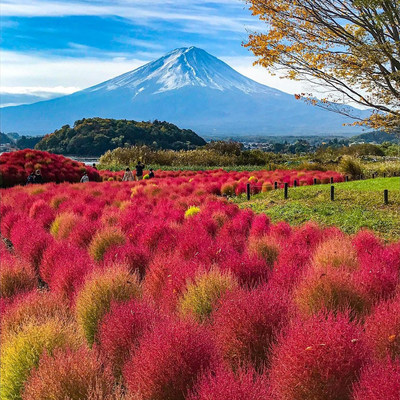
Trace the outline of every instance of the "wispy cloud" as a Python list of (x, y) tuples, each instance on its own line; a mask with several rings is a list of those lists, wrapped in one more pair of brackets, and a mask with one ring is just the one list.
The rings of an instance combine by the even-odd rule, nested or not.
[[(201, 0), (179, 0), (173, 1), (165, 0), (154, 0), (150, 1), (136, 0), (127, 1), (119, 0), (111, 2), (95, 1), (88, 2), (84, 1), (25, 0), (3, 0), (2, 9), (2, 15), (8, 17), (43, 17), (80, 16), (116, 16), (132, 20), (137, 24), (145, 25), (159, 21), (178, 23), (193, 31), (204, 32), (204, 27), (210, 27), (215, 31), (228, 31), (243, 32), (245, 28), (251, 29), (256, 26), (255, 19), (251, 17), (249, 13), (243, 13), (246, 4), (241, 0), (213, 0), (205, 2)], [(219, 13), (220, 7), (224, 7), (224, 14)]]

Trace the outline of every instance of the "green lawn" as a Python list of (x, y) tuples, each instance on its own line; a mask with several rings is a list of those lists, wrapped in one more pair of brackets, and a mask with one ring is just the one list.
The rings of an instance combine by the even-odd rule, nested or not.
[[(364, 227), (373, 230), (380, 236), (388, 240), (400, 240), (400, 178), (384, 178), (335, 184), (335, 201), (330, 201), (330, 185), (307, 186), (295, 188), (289, 188), (289, 200), (284, 199), (283, 190), (278, 190), (253, 196), (249, 202), (244, 195), (233, 199), (243, 208), (250, 208), (259, 213), (263, 212), (270, 216), (273, 222), (284, 220), (293, 225), (303, 224), (308, 221), (313, 220), (325, 226), (337, 226), (347, 233), (354, 233)], [(383, 194), (384, 189), (389, 189), (389, 205), (384, 205)]]

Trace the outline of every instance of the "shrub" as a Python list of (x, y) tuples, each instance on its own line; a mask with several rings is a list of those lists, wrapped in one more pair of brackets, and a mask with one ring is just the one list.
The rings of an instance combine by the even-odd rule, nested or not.
[(357, 253), (349, 240), (343, 236), (343, 238), (339, 237), (326, 240), (319, 245), (316, 250), (313, 258), (315, 267), (324, 272), (328, 268), (342, 268), (348, 271), (354, 271), (358, 266)]
[(68, 305), (63, 298), (54, 294), (45, 292), (34, 291), (23, 296), (19, 296), (6, 310), (2, 316), (1, 325), (2, 340), (20, 332), (27, 326), (34, 325), (41, 325), (52, 319), (57, 319), (62, 321), (73, 319)]
[(29, 217), (33, 219), (37, 220), (41, 222), (44, 228), (48, 229), (55, 217), (54, 212), (54, 211), (50, 206), (48, 203), (41, 199), (36, 201), (35, 201), (30, 208), (29, 213)]
[(198, 214), (201, 211), (199, 207), (195, 206), (190, 206), (185, 212), (185, 218), (189, 218), (193, 216)]
[(335, 314), (349, 310), (351, 318), (358, 318), (364, 315), (369, 309), (370, 303), (368, 298), (365, 293), (360, 290), (354, 282), (350, 275), (343, 271), (339, 270), (337, 271), (333, 270), (323, 274), (315, 270), (305, 278), (303, 280), (294, 291), (293, 298), (302, 316), (306, 317), (317, 313), (323, 310), (328, 310)]
[(248, 371), (241, 369), (234, 374), (233, 372), (222, 368), (219, 368), (216, 374), (204, 374), (200, 381), (196, 386), (194, 391), (187, 400), (252, 400), (269, 399), (270, 395), (268, 391), (268, 384), (265, 376), (254, 373), (254, 371)]
[(215, 348), (210, 336), (204, 328), (187, 322), (177, 321), (166, 321), (155, 328), (153, 332), (142, 338), (139, 348), (127, 363), (124, 369), (124, 376), (129, 392), (134, 398), (146, 400), (184, 400), (187, 394), (192, 388), (202, 372), (213, 369), (216, 364)]
[(251, 237), (249, 240), (249, 246), (248, 246), (250, 253), (257, 255), (262, 258), (266, 260), (267, 263), (271, 268), (277, 259), (279, 255), (280, 248), (278, 243), (273, 237), (267, 236), (262, 237), (256, 238)]
[(355, 386), (353, 400), (398, 400), (400, 397), (400, 363), (397, 359), (396, 361), (387, 360), (384, 362), (376, 362), (364, 369), (362, 373), (359, 381)]
[(242, 365), (252, 365), (258, 369), (268, 362), (271, 347), (283, 326), (287, 323), (288, 313), (288, 295), (268, 286), (263, 286), (250, 291), (242, 290), (234, 291), (225, 297), (213, 315), (213, 330), (216, 342), (224, 358), (232, 368), (237, 369)]
[(93, 345), (97, 332), (99, 323), (104, 315), (109, 311), (112, 301), (123, 301), (138, 297), (141, 291), (137, 275), (131, 274), (126, 266), (119, 266), (115, 265), (103, 271), (94, 271), (87, 279), (77, 296), (76, 305), (76, 316), (78, 324), (87, 340), (90, 345)]
[(29, 174), (35, 169), (40, 169), (43, 177), (44, 182), (61, 182), (65, 181), (72, 182), (79, 182), (83, 169), (87, 171), (90, 180), (100, 181), (100, 174), (93, 168), (67, 158), (63, 156), (41, 151), (28, 149), (0, 154), (0, 174), (3, 180), (2, 187), (8, 187), (25, 183)]
[(0, 396), (3, 399), (20, 399), (23, 386), (33, 367), (37, 366), (41, 355), (45, 351), (51, 352), (58, 348), (75, 347), (79, 344), (79, 340), (73, 332), (72, 327), (65, 325), (64, 321), (53, 319), (41, 325), (34, 325), (26, 326), (23, 330), (11, 337), (2, 343), (1, 355)]
[(362, 167), (358, 160), (349, 156), (344, 156), (341, 160), (339, 164), (339, 168), (341, 172), (342, 172), (346, 175), (349, 175), (354, 178), (359, 177), (362, 173)]
[(80, 217), (72, 212), (66, 212), (58, 215), (56, 217), (51, 225), (50, 229), (50, 233), (52, 234), (54, 238), (59, 239), (67, 239), (71, 232), (80, 221)]
[(155, 309), (147, 304), (134, 300), (124, 303), (115, 303), (111, 306), (110, 311), (103, 317), (99, 331), (99, 348), (112, 367), (115, 377), (118, 378), (122, 375), (122, 368), (126, 361), (130, 358), (137, 347), (142, 336), (150, 332), (159, 316)]
[(124, 244), (126, 239), (122, 231), (114, 228), (106, 228), (95, 235), (90, 244), (89, 249), (89, 253), (95, 261), (100, 261), (103, 259), (104, 255), (108, 248), (112, 246)]
[(82, 347), (75, 351), (69, 349), (63, 350), (59, 349), (55, 350), (52, 356), (48, 354), (44, 354), (41, 358), (37, 369), (33, 370), (25, 386), (22, 396), (23, 400), (36, 400), (59, 399), (79, 400), (88, 398), (92, 392), (96, 391), (101, 393), (104, 397), (112, 393), (113, 385), (113, 381), (112, 374), (104, 368), (104, 364), (94, 351), (89, 351), (86, 347)]
[(18, 294), (33, 290), (37, 284), (37, 280), (34, 271), (30, 265), (14, 257), (1, 257), (0, 262), (0, 296), (3, 298), (10, 298)]
[(388, 357), (400, 359), (400, 295), (398, 295), (393, 299), (379, 303), (372, 311), (370, 315), (366, 318), (365, 325), (365, 329), (367, 337), (377, 357), (382, 358)]
[(368, 359), (368, 349), (365, 343), (361, 327), (349, 321), (348, 317), (344, 315), (317, 315), (305, 321), (299, 320), (294, 321), (286, 335), (282, 336), (274, 351), (271, 367), (270, 383), (273, 395), (282, 400), (303, 400), (307, 399), (320, 400), (349, 400), (351, 396), (351, 389), (352, 383), (357, 381), (361, 369)]
[(203, 272), (197, 275), (193, 281), (187, 283), (186, 288), (178, 302), (178, 306), (179, 312), (183, 315), (193, 315), (197, 320), (202, 321), (209, 316), (216, 301), (227, 292), (233, 290), (237, 285), (237, 281), (230, 273), (224, 273), (214, 269), (208, 272)]

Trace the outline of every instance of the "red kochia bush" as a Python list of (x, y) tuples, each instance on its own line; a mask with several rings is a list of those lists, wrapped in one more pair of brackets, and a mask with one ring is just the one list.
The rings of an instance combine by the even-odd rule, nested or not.
[(397, 295), (395, 298), (378, 304), (371, 313), (365, 322), (365, 329), (367, 337), (377, 357), (384, 358), (388, 356), (394, 358), (396, 357), (400, 358), (400, 295)]
[(99, 173), (94, 169), (79, 162), (67, 158), (63, 156), (36, 150), (26, 149), (24, 150), (16, 151), (9, 153), (3, 153), (0, 157), (0, 174), (2, 178), (1, 186), (8, 187), (25, 183), (29, 174), (36, 169), (40, 169), (43, 177), (44, 182), (79, 182), (85, 170), (91, 181), (101, 181)]
[(385, 362), (376, 362), (371, 365), (362, 372), (359, 383), (355, 387), (353, 399), (356, 400), (396, 400), (400, 399), (400, 362), (398, 361), (385, 360)]
[(283, 326), (287, 323), (288, 313), (288, 299), (286, 294), (272, 287), (264, 286), (249, 291), (243, 290), (234, 291), (223, 300), (213, 316), (213, 330), (217, 344), (222, 353), (225, 360), (235, 369), (242, 365), (252, 364), (257, 368), (261, 367), (268, 362), (272, 345)]
[(229, 370), (219, 368), (216, 374), (205, 374), (196, 387), (194, 392), (189, 396), (188, 400), (268, 400), (270, 397), (268, 391), (268, 384), (265, 375), (259, 375), (250, 370), (248, 371), (241, 369), (235, 373)]
[(102, 320), (99, 332), (99, 348), (109, 362), (116, 377), (121, 375), (122, 366), (130, 358), (137, 347), (141, 338), (145, 333), (149, 333), (157, 319), (159, 319), (159, 314), (153, 307), (145, 303), (134, 300), (124, 303), (114, 303), (111, 307), (109, 312)]
[(137, 399), (158, 400), (184, 400), (187, 394), (192, 388), (201, 373), (216, 366), (216, 351), (210, 336), (204, 328), (189, 322), (177, 321), (167, 321), (157, 326), (153, 332), (143, 338), (138, 349), (130, 361), (128, 361), (123, 374), (130, 393)]
[(368, 359), (368, 348), (365, 343), (365, 339), (361, 327), (349, 321), (348, 317), (344, 315), (333, 316), (320, 314), (306, 321), (296, 320), (285, 335), (281, 336), (279, 343), (275, 349), (271, 367), (271, 374), (270, 378), (272, 393), (280, 400), (345, 400), (350, 399), (352, 383), (358, 379), (361, 369)]
[(60, 399), (78, 400), (90, 398), (94, 393), (100, 394), (105, 398), (112, 393), (113, 387), (113, 381), (112, 374), (104, 366), (100, 358), (97, 356), (95, 351), (89, 351), (87, 348), (83, 347), (76, 351), (68, 350), (56, 350), (52, 356), (45, 354), (41, 357), (38, 368), (33, 370), (25, 386), (22, 397), (23, 400), (37, 400)]

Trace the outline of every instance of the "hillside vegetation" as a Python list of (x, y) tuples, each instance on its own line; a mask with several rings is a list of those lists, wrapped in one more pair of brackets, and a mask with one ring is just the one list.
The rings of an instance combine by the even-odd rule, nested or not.
[(120, 147), (124, 147), (138, 145), (145, 145), (160, 149), (171, 149), (175, 150), (190, 149), (207, 144), (204, 140), (193, 131), (179, 128), (175, 125), (165, 122), (156, 121), (152, 122), (139, 122), (131, 120), (122, 120), (95, 118), (77, 120), (72, 127), (66, 125), (52, 133), (44, 137), (34, 148), (60, 154), (68, 154), (90, 156), (99, 156), (107, 151)]

